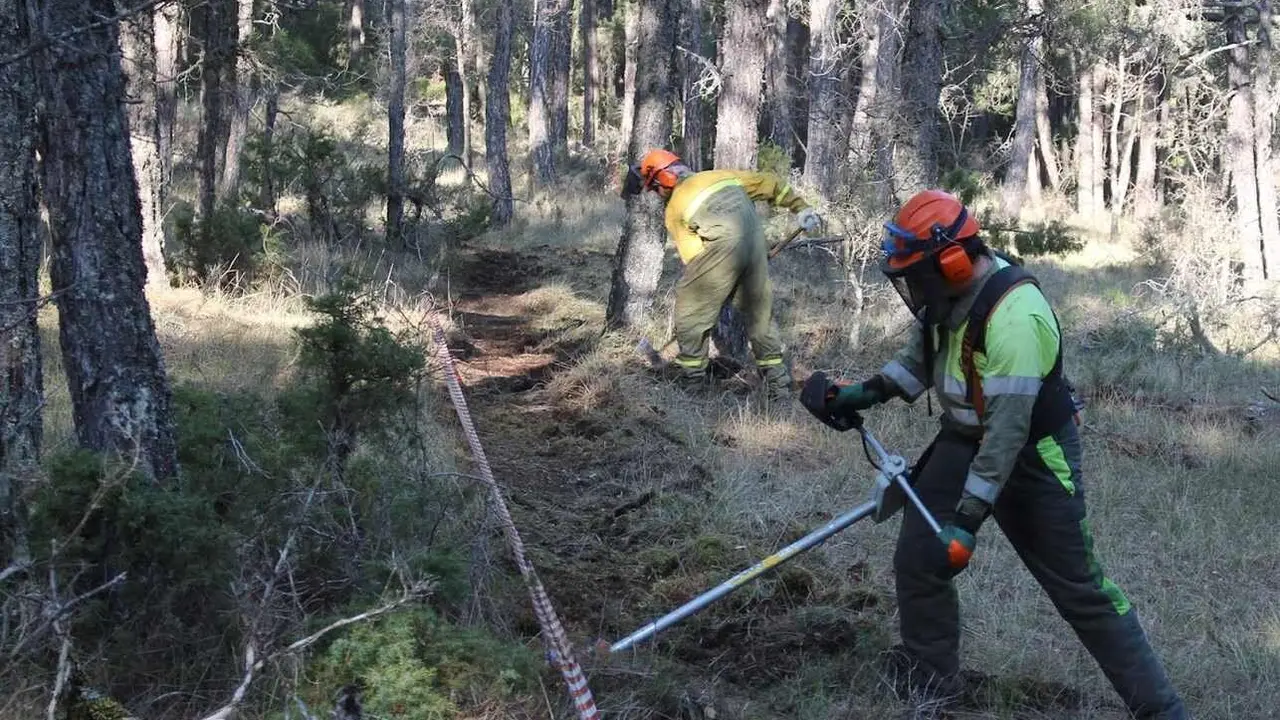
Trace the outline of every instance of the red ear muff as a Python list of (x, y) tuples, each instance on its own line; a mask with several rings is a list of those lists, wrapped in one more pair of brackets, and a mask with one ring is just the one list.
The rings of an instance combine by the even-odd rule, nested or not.
[(973, 276), (973, 264), (964, 248), (959, 244), (952, 242), (937, 253), (936, 257), (939, 269), (943, 277), (949, 284), (958, 285), (968, 282)]

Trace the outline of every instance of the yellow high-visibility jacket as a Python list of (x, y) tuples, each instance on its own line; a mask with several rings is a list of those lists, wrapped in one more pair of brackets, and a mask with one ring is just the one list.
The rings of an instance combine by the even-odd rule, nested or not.
[(691, 225), (699, 210), (708, 199), (719, 193), (738, 193), (743, 203), (750, 204), (756, 201), (766, 201), (777, 207), (784, 207), (795, 213), (809, 205), (781, 179), (772, 173), (718, 169), (699, 172), (684, 178), (676, 185), (666, 206), (665, 223), (682, 262), (686, 264), (702, 250), (703, 240)]

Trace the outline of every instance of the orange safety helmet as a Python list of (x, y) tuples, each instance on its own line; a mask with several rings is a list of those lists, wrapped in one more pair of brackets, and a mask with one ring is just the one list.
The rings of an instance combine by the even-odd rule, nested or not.
[(669, 191), (674, 188), (678, 180), (677, 174), (669, 168), (681, 162), (680, 158), (670, 151), (663, 149), (651, 149), (644, 156), (639, 165), (639, 171), (643, 184), (643, 189), (654, 189), (663, 188)]
[(965, 246), (978, 235), (981, 226), (956, 196), (940, 189), (928, 189), (913, 195), (899, 210), (891, 222), (885, 223), (886, 233), (882, 246), (885, 256), (882, 268), (888, 275), (899, 275), (908, 269), (927, 259), (936, 258), (939, 271), (949, 283), (959, 284), (971, 279), (973, 270), (972, 262)]

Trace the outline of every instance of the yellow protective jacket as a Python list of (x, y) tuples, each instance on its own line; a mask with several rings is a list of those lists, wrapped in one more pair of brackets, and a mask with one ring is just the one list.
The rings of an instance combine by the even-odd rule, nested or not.
[(709, 198), (719, 193), (736, 193), (741, 195), (743, 203), (750, 204), (756, 201), (766, 201), (777, 207), (784, 207), (795, 213), (809, 205), (781, 179), (772, 173), (718, 169), (695, 173), (680, 180), (674, 189), (666, 207), (665, 224), (682, 262), (686, 264), (702, 250), (703, 240), (695, 230), (694, 218)]

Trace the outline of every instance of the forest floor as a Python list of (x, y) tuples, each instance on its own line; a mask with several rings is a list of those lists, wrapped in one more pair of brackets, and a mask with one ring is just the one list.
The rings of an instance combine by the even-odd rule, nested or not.
[[(903, 709), (886, 691), (876, 657), (897, 640), (891, 565), (896, 522), (857, 525), (633, 650), (605, 659), (587, 651), (596, 639), (614, 641), (867, 498), (872, 474), (858, 446), (812, 419), (796, 402), (780, 404), (733, 392), (689, 393), (653, 376), (633, 349), (636, 337), (600, 336), (619, 210), (593, 202), (559, 207), (553, 220), (479, 238), (451, 255), (448, 266), (454, 351), (479, 433), (529, 552), (577, 648), (605, 718), (892, 718)], [(1280, 493), (1272, 481), (1280, 464), (1280, 408), (1259, 410), (1257, 387), (1280, 379), (1275, 357), (1206, 357), (1174, 343), (1159, 323), (1160, 312), (1134, 292), (1144, 270), (1122, 244), (1095, 243), (1065, 260), (1032, 263), (1057, 304), (1069, 338), (1068, 369), (1088, 399), (1085, 480), (1100, 555), (1108, 573), (1126, 590), (1195, 717), (1268, 718), (1280, 686), (1280, 601), (1273, 588), (1280, 569), (1280, 539), (1269, 530), (1280, 510)], [(973, 691), (964, 718), (1121, 718), (1119, 701), (997, 530), (990, 529), (971, 569), (958, 580), (964, 617), (963, 662)], [(832, 258), (817, 252), (799, 252), (776, 259), (777, 313), (799, 378), (818, 367), (855, 378), (881, 365), (900, 341), (905, 316), (873, 286), (856, 349), (846, 343), (850, 324)], [(923, 408), (899, 403), (873, 412), (868, 421), (887, 447), (913, 459), (936, 427)], [(525, 596), (500, 598), (494, 611), (527, 637), (538, 631)], [(668, 271), (657, 313), (669, 312), (671, 275)], [(648, 328), (656, 347), (666, 340), (661, 328)]]

